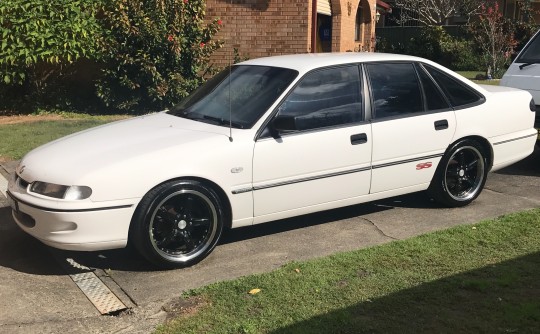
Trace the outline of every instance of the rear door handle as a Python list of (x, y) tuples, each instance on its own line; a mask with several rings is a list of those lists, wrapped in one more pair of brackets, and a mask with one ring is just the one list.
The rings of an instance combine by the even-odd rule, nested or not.
[(435, 121), (434, 126), (436, 131), (447, 129), (448, 127), (448, 121), (446, 120), (438, 120), (440, 121)]
[(367, 143), (367, 137), (366, 133), (363, 133), (359, 134), (351, 135), (350, 139), (352, 145), (355, 145)]

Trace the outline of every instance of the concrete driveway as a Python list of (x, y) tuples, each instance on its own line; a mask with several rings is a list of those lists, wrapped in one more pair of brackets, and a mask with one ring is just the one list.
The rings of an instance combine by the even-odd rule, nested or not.
[[(540, 207), (540, 150), (538, 146), (533, 155), (521, 162), (499, 172), (490, 174), (485, 189), (479, 198), (468, 207), (455, 209), (441, 208), (420, 193), (244, 228), (228, 231), (212, 254), (200, 264), (186, 269), (167, 271), (156, 271), (129, 249), (88, 253), (60, 251), (45, 246), (18, 229), (11, 217), (5, 197), (0, 193), (0, 333), (7, 333), (147, 333), (167, 318), (167, 304), (173, 303), (185, 290), (254, 273), (267, 272), (294, 260), (304, 260), (393, 241), (461, 224), (473, 223), (512, 212)], [(111, 315), (102, 315), (79, 288), (76, 276), (82, 273), (92, 273), (111, 290), (128, 309)], [(13, 164), (5, 164), (0, 170), (6, 178), (8, 172), (12, 172)]]

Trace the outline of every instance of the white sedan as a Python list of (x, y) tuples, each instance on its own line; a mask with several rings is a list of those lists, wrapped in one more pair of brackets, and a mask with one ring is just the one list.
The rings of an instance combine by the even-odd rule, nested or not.
[(504, 87), (480, 86), (428, 60), (408, 56), (372, 53), (345, 53), (341, 54), (293, 55), (256, 59), (237, 64), (217, 75), (178, 105), (167, 111), (105, 125), (60, 139), (33, 150), (23, 158), (9, 186), (9, 196), (15, 221), (25, 231), (48, 245), (62, 249), (91, 251), (125, 247), (129, 240), (150, 261), (162, 267), (184, 267), (198, 262), (213, 250), (224, 228), (235, 228), (425, 190), (443, 205), (454, 207), (467, 205), (479, 195), (485, 183), (488, 171), (503, 168), (531, 154), (538, 134), (534, 128), (535, 104), (528, 92)]

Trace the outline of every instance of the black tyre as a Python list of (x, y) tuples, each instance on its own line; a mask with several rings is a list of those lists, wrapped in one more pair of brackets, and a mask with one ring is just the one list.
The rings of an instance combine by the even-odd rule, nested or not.
[(204, 258), (213, 250), (221, 235), (226, 217), (222, 201), (214, 190), (200, 182), (191, 180), (179, 180), (165, 183), (153, 189), (143, 198), (136, 211), (131, 224), (130, 237), (138, 251), (147, 259), (154, 264), (163, 268), (176, 268), (189, 266), (198, 262)]
[(485, 184), (488, 170), (488, 162), (481, 146), (477, 141), (465, 139), (455, 144), (449, 149), (440, 162), (430, 186), (429, 192), (436, 201), (446, 206), (453, 207), (459, 207), (467, 205), (477, 198), (481, 192)]

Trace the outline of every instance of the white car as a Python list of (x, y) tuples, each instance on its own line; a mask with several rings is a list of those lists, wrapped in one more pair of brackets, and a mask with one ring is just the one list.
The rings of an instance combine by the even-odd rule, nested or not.
[(164, 267), (181, 267), (194, 264), (210, 253), (217, 243), (224, 228), (234, 228), (426, 190), (443, 205), (454, 207), (467, 205), (479, 195), (485, 183), (488, 171), (503, 168), (531, 154), (538, 134), (534, 128), (534, 104), (528, 92), (511, 88), (477, 85), (431, 61), (410, 56), (370, 53), (344, 53), (277, 56), (246, 61), (220, 73), (171, 110), (109, 124), (68, 136), (35, 149), (23, 158), (8, 188), (14, 219), (22, 229), (48, 245), (62, 249), (91, 251), (124, 247), (129, 240), (149, 261)]
[[(538, 31), (519, 53), (514, 61), (503, 76), (500, 85), (504, 86), (517, 88), (529, 91), (537, 103), (540, 103), (540, 31)], [(540, 113), (537, 112), (536, 119), (536, 126), (540, 128)]]

